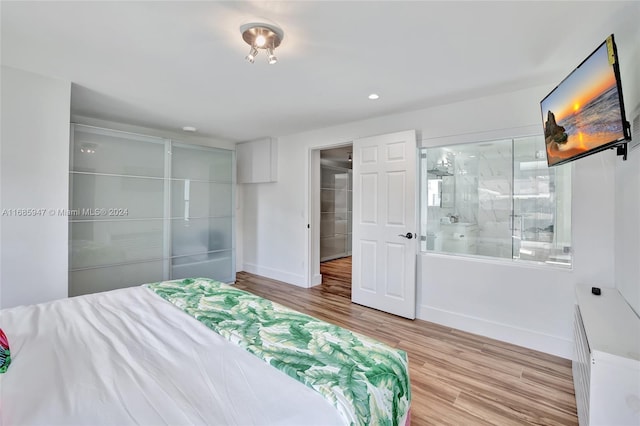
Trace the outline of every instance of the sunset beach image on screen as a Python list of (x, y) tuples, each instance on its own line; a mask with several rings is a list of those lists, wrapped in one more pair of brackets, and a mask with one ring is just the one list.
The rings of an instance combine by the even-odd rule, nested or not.
[(624, 138), (623, 121), (615, 69), (609, 58), (606, 41), (541, 102), (548, 162), (550, 166), (575, 157), (604, 145)]

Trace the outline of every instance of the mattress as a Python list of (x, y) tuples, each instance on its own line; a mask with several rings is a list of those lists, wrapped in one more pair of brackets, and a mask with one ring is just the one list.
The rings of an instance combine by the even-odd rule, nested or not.
[(10, 342), (13, 361), (8, 372), (0, 376), (0, 419), (3, 424), (172, 424), (247, 425), (395, 425), (407, 423), (410, 395), (406, 354), (374, 340), (324, 322), (227, 285), (209, 279), (185, 279), (152, 284), (0, 311), (0, 328), (6, 332)]
[(121, 425), (132, 424), (155, 425), (341, 425), (346, 424), (334, 407), (315, 391), (289, 377), (238, 346), (230, 343), (195, 319), (181, 312), (146, 288), (135, 287), (0, 311), (0, 326), (7, 335), (11, 346), (12, 363), (5, 374), (0, 375), (0, 425)]

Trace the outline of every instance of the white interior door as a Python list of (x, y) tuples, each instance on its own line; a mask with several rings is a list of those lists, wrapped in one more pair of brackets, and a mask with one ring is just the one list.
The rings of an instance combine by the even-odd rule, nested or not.
[(353, 242), (352, 297), (353, 302), (411, 319), (415, 319), (415, 266), (417, 249), (416, 232), (416, 194), (415, 187), (416, 165), (416, 133), (413, 130), (355, 140), (353, 150)]

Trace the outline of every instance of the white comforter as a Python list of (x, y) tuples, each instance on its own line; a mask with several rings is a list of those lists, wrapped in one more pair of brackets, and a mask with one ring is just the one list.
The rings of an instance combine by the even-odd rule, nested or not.
[(136, 287), (0, 311), (0, 326), (8, 337), (13, 361), (7, 372), (0, 376), (0, 425), (121, 425), (130, 424), (153, 425), (339, 425), (343, 423), (334, 407), (320, 395), (242, 349), (228, 342), (199, 322), (145, 288)]

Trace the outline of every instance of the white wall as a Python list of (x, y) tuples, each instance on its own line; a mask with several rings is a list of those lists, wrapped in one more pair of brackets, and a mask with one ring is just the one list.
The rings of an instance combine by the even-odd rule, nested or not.
[[(636, 313), (640, 317), (640, 146), (629, 153), (628, 161), (619, 163), (616, 169), (616, 214), (615, 218), (616, 232), (615, 262), (616, 274), (616, 286)], [(640, 131), (636, 134), (640, 137)]]
[[(574, 163), (573, 196), (573, 209), (574, 266), (572, 270), (479, 260), (430, 254), (420, 254), (418, 265), (418, 317), (569, 358), (571, 354), (574, 287), (577, 282), (592, 282), (605, 287), (614, 287), (613, 233), (614, 229), (614, 196), (612, 190), (616, 155), (610, 150)], [(349, 142), (355, 138), (416, 128), (423, 146), (433, 146), (541, 132), (539, 102), (554, 84), (544, 86), (412, 112), (377, 118), (279, 138), (279, 174), (277, 183), (244, 187), (244, 266), (246, 270), (301, 286), (307, 286), (308, 233), (308, 161), (309, 149)]]
[(615, 239), (616, 243), (615, 252), (616, 286), (634, 310), (640, 317), (640, 144), (640, 89), (640, 33), (632, 46), (634, 50), (628, 49), (620, 53), (621, 73), (627, 116), (627, 120), (635, 124), (632, 128), (634, 149), (629, 153), (627, 161), (618, 160), (616, 164), (615, 185)]
[(67, 297), (68, 251), (68, 224), (66, 216), (50, 215), (48, 209), (68, 209), (68, 194), (70, 83), (3, 66), (1, 70), (1, 106), (2, 112), (0, 157), (0, 209), (18, 209), (25, 208), (46, 209), (44, 216), (18, 217), (5, 215), (1, 216), (0, 255), (0, 308), (42, 302)]

